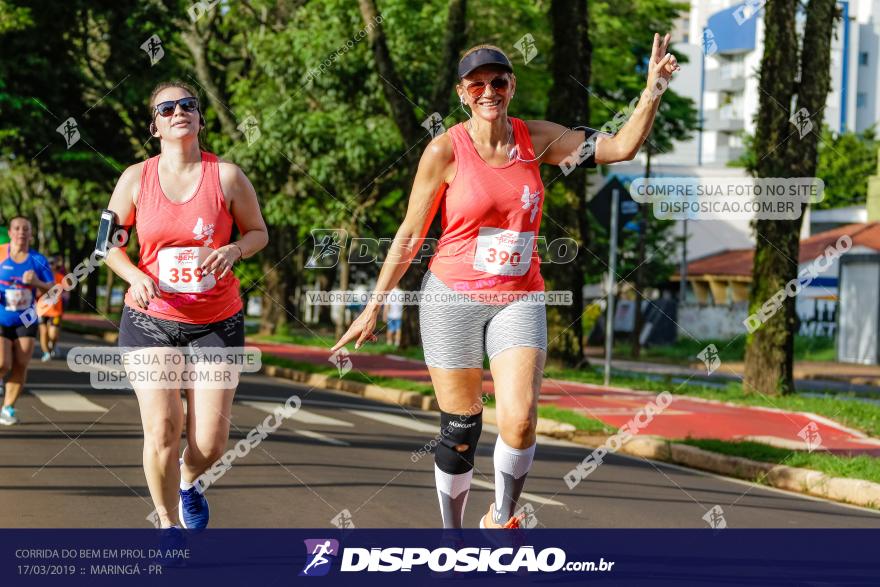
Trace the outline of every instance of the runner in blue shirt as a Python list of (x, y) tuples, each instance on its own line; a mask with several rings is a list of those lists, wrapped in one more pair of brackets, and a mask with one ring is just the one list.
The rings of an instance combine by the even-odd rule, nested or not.
[(48, 291), (55, 283), (49, 263), (44, 256), (29, 248), (32, 236), (31, 222), (25, 217), (13, 217), (8, 228), (10, 243), (0, 245), (0, 381), (6, 378), (2, 409), (0, 413), (0, 425), (12, 425), (18, 422), (14, 406), (24, 384), (28, 365), (33, 354), (38, 327), (35, 303), (39, 292)]

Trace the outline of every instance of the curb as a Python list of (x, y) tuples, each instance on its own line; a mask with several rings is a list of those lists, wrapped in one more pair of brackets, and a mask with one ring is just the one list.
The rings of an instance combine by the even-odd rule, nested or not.
[(416, 408), (428, 411), (439, 411), (439, 407), (435, 398), (412, 391), (401, 390), (353, 381), (346, 380), (326, 375), (309, 373), (290, 368), (271, 365), (263, 365), (259, 372), (266, 375), (288, 379), (314, 387), (342, 391), (378, 401)]
[[(264, 364), (259, 372), (266, 375), (284, 378), (311, 386), (347, 392), (377, 401), (430, 411), (440, 412), (439, 405), (435, 397), (412, 391), (401, 390), (342, 379), (326, 375), (308, 373), (285, 367)], [(544, 418), (538, 416), (536, 433), (557, 438), (569, 439), (574, 436), (576, 429), (573, 425)], [(483, 407), (483, 421), (492, 424), (497, 424), (495, 408)]]
[[(880, 483), (850, 478), (831, 477), (819, 471), (751, 460), (741, 457), (719, 454), (688, 445), (669, 441), (658, 437), (635, 437), (621, 447), (620, 452), (631, 455), (671, 463), (755, 482), (764, 483), (774, 488), (796, 492), (873, 509), (880, 509)], [(610, 437), (587, 435), (573, 438), (574, 442), (596, 447), (602, 444)]]
[[(634, 456), (671, 463), (732, 477), (766, 484), (772, 487), (873, 509), (880, 509), (880, 483), (851, 478), (831, 477), (818, 471), (763, 462), (708, 451), (695, 447), (652, 436), (635, 436), (620, 448), (619, 452)], [(300, 371), (294, 369), (272, 365), (263, 365), (259, 372), (316, 387), (347, 392), (377, 401), (430, 411), (440, 411), (436, 398), (412, 391), (401, 390)], [(602, 445), (612, 436), (598, 435), (577, 431), (573, 425), (539, 417), (536, 430), (537, 434), (568, 440), (581, 445), (594, 448)], [(497, 423), (495, 408), (484, 408), (484, 421), (493, 424)], [(111, 343), (116, 343), (117, 332), (107, 331), (100, 335), (92, 335)]]

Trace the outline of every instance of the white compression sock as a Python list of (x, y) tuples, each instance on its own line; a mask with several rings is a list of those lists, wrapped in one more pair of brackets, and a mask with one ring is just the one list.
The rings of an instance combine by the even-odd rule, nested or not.
[(493, 514), (493, 521), (498, 524), (505, 524), (513, 514), (518, 500), (523, 488), (526, 476), (532, 465), (536, 444), (524, 449), (518, 449), (511, 447), (504, 442), (499, 433), (496, 443), (494, 453), (495, 483), (495, 504)]
[(434, 465), (435, 479), (443, 524), (444, 528), (461, 528), (465, 508), (473, 474), (473, 468), (465, 473), (455, 474), (446, 473)]

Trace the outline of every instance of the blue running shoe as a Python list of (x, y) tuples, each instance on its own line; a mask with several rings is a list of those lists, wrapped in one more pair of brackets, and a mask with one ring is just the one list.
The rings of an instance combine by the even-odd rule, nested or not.
[(188, 490), (179, 490), (180, 499), (179, 504), (179, 518), (185, 529), (203, 529), (207, 527), (209, 519), (209, 508), (207, 500), (203, 494), (194, 486)]

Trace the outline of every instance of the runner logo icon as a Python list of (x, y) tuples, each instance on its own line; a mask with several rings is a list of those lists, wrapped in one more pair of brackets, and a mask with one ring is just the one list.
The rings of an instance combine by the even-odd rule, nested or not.
[(339, 544), (337, 540), (333, 539), (304, 539), (307, 556), (306, 564), (299, 576), (322, 576), (327, 575), (339, 551)]
[(523, 203), (522, 210), (530, 210), (530, 222), (534, 222), (535, 217), (537, 213), (541, 194), (540, 190), (535, 192), (531, 192), (528, 185), (524, 185), (523, 193), (521, 197), (521, 202)]
[(194, 235), (194, 240), (204, 240), (206, 246), (213, 243), (214, 224), (204, 224), (202, 217), (199, 217), (195, 226), (192, 231)]

